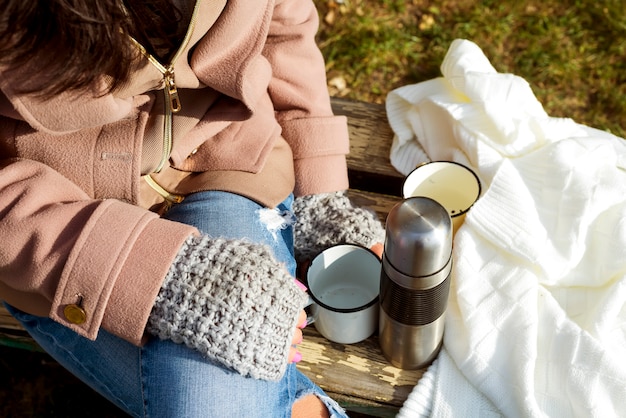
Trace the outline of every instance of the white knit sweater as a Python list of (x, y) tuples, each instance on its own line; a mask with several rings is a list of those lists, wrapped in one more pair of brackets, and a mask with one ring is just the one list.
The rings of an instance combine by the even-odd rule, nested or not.
[(387, 98), (388, 118), (396, 136), (390, 155), (393, 165), (405, 174), (427, 155), (434, 160), (449, 159), (470, 165), (479, 173), (484, 191), (455, 237), (453, 279), (446, 320), (443, 352), (414, 390), (400, 412), (401, 417), (430, 416), (441, 417), (492, 416), (609, 417), (626, 415), (626, 269), (626, 140), (564, 119), (548, 117), (523, 78), (497, 73), (477, 45), (465, 40), (455, 40), (441, 66), (443, 77), (394, 90)]

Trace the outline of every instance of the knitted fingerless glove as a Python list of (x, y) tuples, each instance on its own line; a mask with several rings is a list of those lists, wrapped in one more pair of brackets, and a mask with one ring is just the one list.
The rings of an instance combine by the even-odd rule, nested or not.
[(146, 331), (163, 339), (168, 339), (197, 350), (208, 358), (234, 370), (243, 375), (266, 380), (279, 380), (286, 369), (288, 355), (300, 311), (306, 303), (306, 294), (295, 285), (294, 278), (275, 260), (268, 247), (239, 240), (212, 239), (207, 236), (189, 237), (181, 248), (164, 281), (148, 320)]
[(353, 206), (345, 191), (339, 192), (303, 196), (295, 199), (293, 207), (297, 220), (294, 226), (295, 240), (295, 254), (298, 262), (311, 259), (321, 251), (333, 245), (343, 243), (359, 244), (370, 249), (375, 243), (384, 243), (385, 229), (374, 212), (362, 208)]

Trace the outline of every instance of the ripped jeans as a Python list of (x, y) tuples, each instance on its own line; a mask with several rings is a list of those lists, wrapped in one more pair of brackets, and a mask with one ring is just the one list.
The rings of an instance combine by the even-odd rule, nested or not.
[[(289, 417), (293, 403), (302, 396), (313, 393), (321, 399), (329, 410), (331, 417), (346, 417), (345, 412), (318, 387), (291, 364), (280, 382), (271, 382), (247, 378), (209, 361), (185, 346), (153, 338), (141, 349), (100, 329), (96, 342), (88, 340), (47, 318), (35, 317), (8, 307), (10, 311), (49, 354), (77, 377), (132, 416), (141, 417)], [(210, 191), (190, 195), (180, 204), (173, 207), (164, 217), (173, 220), (193, 225), (203, 232), (215, 237), (246, 238), (253, 242), (264, 242), (274, 250), (276, 258), (287, 265), (291, 273), (295, 274), (291, 206), (294, 197), (289, 197), (275, 210), (269, 210), (244, 197), (226, 192)]]

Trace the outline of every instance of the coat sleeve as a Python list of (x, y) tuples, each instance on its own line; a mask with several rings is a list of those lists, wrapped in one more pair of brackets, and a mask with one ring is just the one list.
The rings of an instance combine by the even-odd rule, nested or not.
[[(110, 332), (136, 344), (140, 344), (148, 317), (163, 280), (181, 245), (188, 236), (197, 232), (194, 228), (158, 218), (156, 214), (124, 202), (112, 199), (98, 200), (91, 199), (73, 183), (46, 165), (30, 160), (13, 159), (0, 161), (0, 235), (3, 239), (0, 248), (0, 278), (3, 286), (50, 302), (49, 317), (90, 339), (95, 339), (101, 326)], [(64, 312), (65, 306), (79, 303), (86, 313), (85, 321), (81, 323), (68, 319)]]
[(345, 156), (349, 151), (349, 141), (346, 117), (333, 115), (327, 86), (324, 59), (317, 45), (315, 37), (318, 29), (319, 19), (315, 6), (311, 0), (284, 0), (276, 2), (264, 54), (272, 68), (272, 78), (268, 87), (284, 137), (293, 149), (296, 174), (296, 195), (302, 195), (342, 190), (348, 188), (347, 171)]

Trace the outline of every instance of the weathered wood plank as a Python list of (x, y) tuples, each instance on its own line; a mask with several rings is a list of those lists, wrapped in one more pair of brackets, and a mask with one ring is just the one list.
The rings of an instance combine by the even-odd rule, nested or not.
[(403, 175), (395, 170), (389, 161), (389, 155), (393, 134), (388, 124), (384, 105), (352, 101), (344, 99), (333, 98), (332, 103), (335, 114), (347, 116), (350, 135), (350, 152), (347, 158), (348, 169), (351, 188), (390, 195), (400, 196), (402, 187)]
[(305, 337), (299, 348), (303, 355), (303, 360), (298, 364), (298, 368), (318, 384), (332, 396), (338, 395), (347, 400), (359, 405), (365, 405), (369, 402), (399, 408), (406, 399), (425, 370), (404, 370), (394, 367), (386, 360), (381, 351), (377, 336), (373, 336), (366, 340), (357, 344), (346, 345), (329, 342), (311, 326), (304, 331)]
[(348, 157), (348, 166), (350, 170), (386, 177), (402, 177), (401, 173), (394, 169), (389, 160), (389, 153), (393, 137), (393, 133), (388, 123), (384, 105), (361, 102), (338, 98), (332, 98), (332, 105), (334, 112), (338, 115), (345, 115), (348, 119), (350, 138), (350, 153)]
[(387, 215), (391, 208), (401, 200), (401, 198), (396, 196), (386, 195), (351, 189), (348, 191), (348, 195), (355, 205), (373, 210), (378, 214), (380, 220), (384, 223)]
[(351, 417), (355, 412), (369, 417), (390, 418), (396, 417), (399, 411), (398, 407), (376, 402), (366, 399), (350, 397), (335, 393), (333, 393), (332, 398), (345, 408)]
[(0, 331), (4, 329), (11, 330), (19, 330), (23, 329), (20, 323), (16, 319), (11, 316), (2, 303), (0, 303)]

